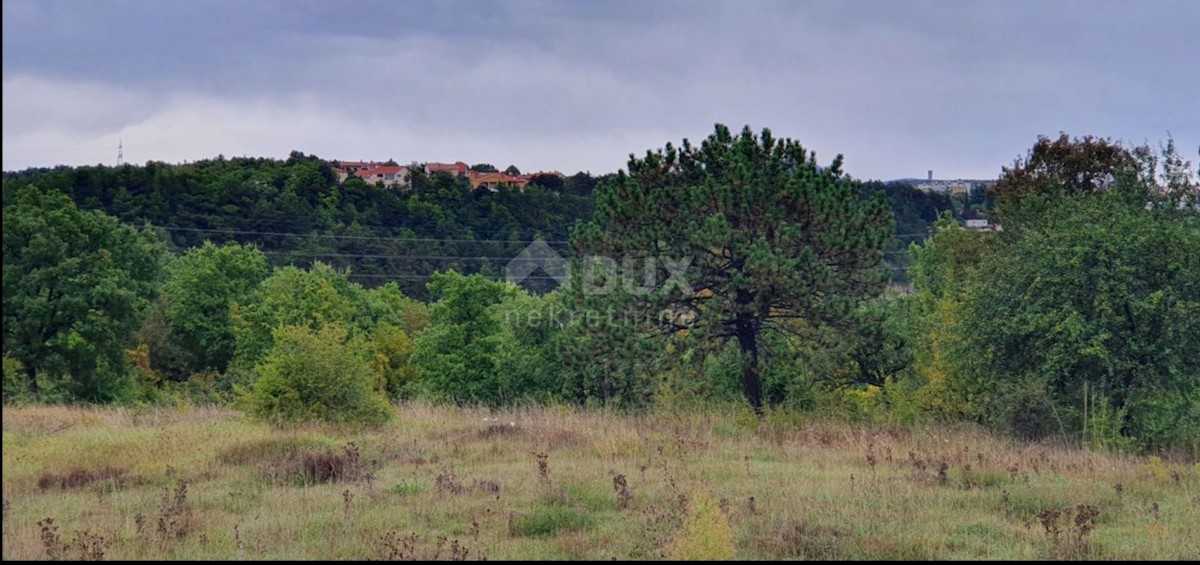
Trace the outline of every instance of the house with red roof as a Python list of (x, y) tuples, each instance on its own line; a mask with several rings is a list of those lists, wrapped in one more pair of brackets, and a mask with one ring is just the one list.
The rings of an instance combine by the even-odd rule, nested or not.
[(442, 171), (447, 172), (453, 175), (462, 176), (466, 176), (469, 172), (469, 166), (465, 163), (460, 161), (452, 164), (439, 163), (433, 162), (425, 163), (424, 168), (426, 174), (431, 176), (436, 172)]
[(502, 186), (513, 188), (523, 189), (529, 182), (529, 175), (511, 175), (501, 172), (484, 172), (470, 171), (468, 177), (473, 190), (482, 187), (492, 191), (496, 191)]
[(408, 187), (410, 183), (408, 167), (404, 166), (379, 165), (377, 166), (363, 169), (350, 173), (373, 185), (380, 183), (385, 187), (390, 188), (399, 188)]

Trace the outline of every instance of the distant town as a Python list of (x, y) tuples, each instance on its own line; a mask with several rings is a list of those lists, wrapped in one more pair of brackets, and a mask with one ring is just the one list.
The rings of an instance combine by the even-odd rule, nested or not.
[(386, 188), (411, 188), (410, 171), (420, 170), (427, 176), (441, 171), (457, 176), (466, 176), (473, 189), (484, 188), (495, 192), (502, 187), (523, 189), (537, 175), (551, 175), (563, 178), (563, 174), (557, 171), (523, 174), (512, 165), (504, 171), (494, 170), (489, 166), (471, 168), (465, 162), (446, 163), (428, 162), (421, 165), (415, 162), (408, 165), (400, 165), (392, 161), (379, 162), (371, 161), (333, 161), (333, 168), (339, 182), (344, 182), (353, 176), (361, 179), (370, 184), (381, 185)]
[(934, 179), (934, 171), (929, 169), (926, 179), (906, 178), (893, 180), (888, 182), (908, 184), (919, 190), (927, 192), (936, 192), (952, 194), (967, 194), (975, 190), (984, 190), (995, 184), (996, 180), (964, 179)]
[[(368, 184), (391, 189), (405, 190), (412, 187), (411, 172), (417, 170), (428, 176), (441, 172), (468, 178), (472, 190), (485, 189), (496, 193), (501, 187), (523, 190), (536, 176), (547, 175), (564, 178), (563, 173), (556, 171), (539, 171), (535, 173), (522, 173), (514, 166), (510, 166), (504, 171), (499, 171), (488, 165), (470, 165), (461, 161), (450, 163), (429, 162), (423, 163), (413, 162), (407, 165), (400, 165), (394, 161), (361, 161), (335, 160), (331, 164), (339, 183), (343, 183), (352, 177), (361, 179)], [(892, 180), (887, 183), (905, 184), (924, 192), (966, 196), (977, 191), (983, 191), (995, 184), (995, 180), (965, 179), (933, 179), (933, 171), (929, 169), (926, 179), (905, 178)], [(982, 231), (997, 231), (1001, 226), (990, 222), (986, 216), (968, 208), (960, 214), (967, 228)]]

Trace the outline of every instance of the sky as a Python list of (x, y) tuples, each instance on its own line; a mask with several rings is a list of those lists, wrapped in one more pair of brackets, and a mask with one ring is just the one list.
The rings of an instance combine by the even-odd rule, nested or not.
[(328, 159), (467, 162), (534, 170), (614, 172), (635, 155), (686, 139), (699, 142), (719, 123), (797, 139), (824, 164), (842, 153), (846, 172), (859, 179), (925, 178), (994, 178), (1043, 135), (1092, 135), (1154, 146), (1172, 136), (1184, 157), (1196, 162), (1200, 143), (1200, 2), (1192, 0), (748, 1), (317, 1), (4, 0), (3, 5), (3, 169), (116, 162), (118, 141), (128, 162), (184, 162), (224, 155), (284, 157), (294, 149)]

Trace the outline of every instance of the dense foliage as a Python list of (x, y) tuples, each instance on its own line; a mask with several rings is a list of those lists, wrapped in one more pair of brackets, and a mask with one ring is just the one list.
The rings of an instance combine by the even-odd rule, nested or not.
[[(822, 167), (796, 141), (719, 126), (707, 140), (632, 156), (627, 170), (608, 177), (536, 175), (527, 189), (471, 190), (466, 177), (413, 172), (408, 190), (336, 180), (329, 163), (295, 152), (288, 160), (216, 158), (191, 164), (40, 169), (4, 174), (4, 401), (235, 402), (260, 419), (281, 423), (311, 420), (378, 423), (389, 417), (388, 401), (413, 398), (491, 406), (530, 402), (685, 409), (698, 403), (743, 403), (746, 413), (817, 412), (844, 418), (909, 423), (932, 419), (973, 421), (1026, 438), (1056, 438), (1099, 447), (1200, 454), (1200, 195), (1194, 170), (1169, 143), (1158, 152), (1098, 138), (1043, 138), (1003, 173), (990, 193), (932, 194), (902, 183), (859, 182), (842, 173), (840, 158)], [(498, 281), (506, 263), (537, 237), (570, 261), (572, 277), (561, 288), (541, 271), (517, 285)], [(1002, 222), (999, 230), (964, 229), (961, 218), (982, 216)]]
[(60, 396), (97, 401), (120, 399), (131, 383), (123, 349), (132, 344), (133, 336), (160, 281), (163, 246), (149, 232), (139, 232), (98, 211), (82, 211), (62, 193), (30, 187), (18, 190), (3, 212), (3, 340), (5, 355), (22, 362), (29, 394), (35, 398)]
[(583, 173), (544, 183), (534, 182), (525, 190), (472, 191), (468, 179), (440, 172), (428, 177), (416, 169), (411, 176), (412, 190), (398, 190), (369, 185), (355, 176), (339, 184), (328, 162), (294, 152), (289, 159), (220, 158), (179, 165), (148, 161), (144, 166), (94, 166), (35, 169), (5, 174), (4, 205), (20, 188), (31, 185), (67, 194), (81, 209), (102, 211), (127, 223), (153, 226), (172, 247), (182, 251), (209, 241), (255, 243), (273, 265), (310, 265), (316, 261), (351, 270), (351, 277), (367, 287), (394, 281), (408, 297), (427, 298), (425, 285), (432, 273), (449, 269), (497, 277), (506, 262), (534, 238), (565, 242), (571, 224), (591, 218), (591, 193), (597, 179)]
[[(672, 316), (649, 321), (660, 331), (687, 329), (719, 343), (735, 339), (743, 355), (742, 389), (752, 406), (761, 412), (763, 402), (758, 353), (766, 332), (799, 332), (798, 326), (840, 325), (858, 302), (881, 291), (885, 278), (877, 267), (882, 263), (882, 247), (893, 232), (892, 217), (882, 194), (860, 201), (856, 185), (842, 173), (840, 156), (824, 169), (796, 140), (774, 138), (768, 129), (757, 136), (747, 127), (737, 136), (721, 125), (696, 148), (685, 139), (679, 150), (670, 145), (641, 159), (631, 158), (627, 167), (598, 192), (596, 219), (576, 233), (576, 243), (589, 254), (640, 266), (647, 261), (686, 263), (686, 288), (665, 284), (658, 288), (622, 286), (623, 308), (654, 312), (669, 310)], [(642, 284), (642, 272), (627, 269), (617, 276)]]
[(1178, 158), (1169, 147), (1162, 161), (1145, 159), (1146, 151), (1130, 152), (1110, 142), (1088, 139), (1038, 142), (1029, 156), (1005, 171), (997, 187), (1006, 222), (1003, 233), (978, 234), (944, 221), (939, 233), (917, 251), (909, 333), (915, 338), (913, 372), (920, 381), (925, 407), (943, 415), (968, 415), (1025, 437), (1078, 437), (1089, 443), (1114, 447), (1134, 445), (1144, 448), (1196, 447), (1200, 432), (1200, 249), (1200, 210), (1190, 205), (1197, 193), (1195, 181), (1177, 173)]
[(230, 314), (231, 304), (245, 303), (269, 273), (266, 257), (257, 248), (230, 243), (218, 247), (207, 241), (201, 246), (190, 249), (169, 265), (163, 291), (167, 298), (166, 321), (173, 340), (187, 355), (185, 370), (189, 373), (209, 369), (224, 373), (235, 352), (235, 340)]
[(346, 330), (338, 324), (330, 324), (316, 330), (303, 326), (281, 326), (273, 331), (273, 344), (256, 368), (259, 376), (242, 400), (251, 414), (261, 419), (274, 422), (297, 422), (315, 420), (342, 422), (382, 423), (392, 416), (387, 396), (372, 377), (369, 349), (361, 337), (348, 339)]

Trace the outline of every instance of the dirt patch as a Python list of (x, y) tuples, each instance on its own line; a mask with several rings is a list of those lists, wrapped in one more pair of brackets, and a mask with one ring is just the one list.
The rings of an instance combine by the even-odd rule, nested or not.
[(283, 458), (321, 451), (327, 449), (328, 445), (317, 441), (299, 438), (270, 438), (239, 444), (226, 449), (219, 454), (218, 459), (222, 464), (237, 465), (247, 465), (268, 464)]
[(107, 483), (116, 488), (120, 488), (132, 481), (134, 477), (129, 474), (127, 468), (107, 467), (92, 469), (75, 468), (61, 474), (52, 473), (48, 471), (44, 471), (37, 480), (37, 486), (40, 491), (53, 490), (67, 490), (80, 489), (90, 484), (97, 483)]
[(486, 427), (478, 432), (477, 437), (484, 440), (496, 438), (501, 438), (518, 435), (522, 433), (523, 429), (514, 425), (493, 424)]
[(364, 477), (368, 470), (357, 446), (352, 442), (339, 449), (333, 449), (322, 443), (310, 440), (293, 438), (271, 438), (237, 445), (227, 449), (217, 457), (224, 464), (253, 466), (259, 468), (272, 484), (313, 484), (354, 481)]
[(850, 533), (837, 528), (811, 523), (802, 519), (786, 519), (760, 531), (747, 542), (757, 552), (769, 558), (780, 559), (845, 559), (847, 551), (844, 545), (853, 540)]
[(581, 435), (577, 432), (572, 430), (559, 428), (546, 430), (543, 434), (547, 443), (548, 449), (559, 449), (574, 446), (582, 443), (583, 439)]

